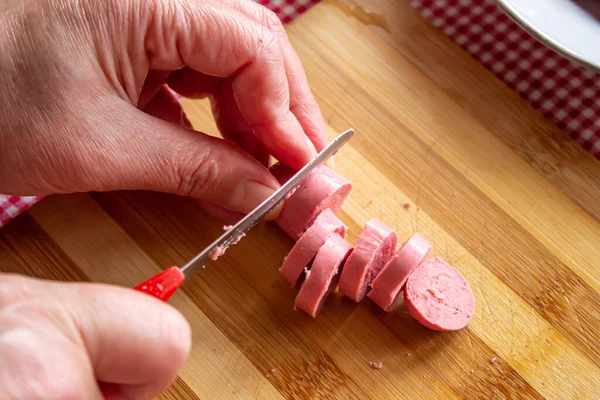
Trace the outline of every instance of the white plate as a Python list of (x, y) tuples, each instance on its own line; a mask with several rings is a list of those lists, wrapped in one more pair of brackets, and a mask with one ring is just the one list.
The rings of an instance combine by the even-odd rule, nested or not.
[(600, 72), (600, 0), (497, 0), (498, 4), (519, 24), (544, 43), (558, 52), (588, 67)]

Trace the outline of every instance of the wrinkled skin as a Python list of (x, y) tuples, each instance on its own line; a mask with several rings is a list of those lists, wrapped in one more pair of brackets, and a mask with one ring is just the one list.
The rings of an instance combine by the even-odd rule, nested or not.
[[(270, 154), (292, 168), (299, 168), (327, 144), (321, 113), (310, 91), (302, 68), (277, 17), (249, 0), (3, 0), (0, 9), (0, 193), (26, 195), (131, 189), (160, 191), (195, 197), (209, 211), (224, 218), (250, 211), (279, 185), (266, 168)], [(191, 340), (189, 326), (176, 309), (135, 291), (102, 285), (53, 283), (0, 273), (0, 399), (145, 399), (157, 395), (171, 383), (188, 355)], [(179, 105), (165, 89), (165, 84), (186, 98), (209, 98), (223, 139), (213, 138), (191, 129)]]
[(0, 274), (0, 399), (13, 400), (148, 399), (163, 391), (172, 381), (187, 358), (191, 342), (190, 328), (183, 316), (170, 306), (153, 298), (130, 289), (97, 284), (79, 284), (42, 281), (11, 274)]

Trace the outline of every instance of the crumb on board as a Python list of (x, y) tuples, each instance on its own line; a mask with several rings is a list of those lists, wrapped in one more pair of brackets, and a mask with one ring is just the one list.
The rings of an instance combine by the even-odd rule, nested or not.
[(474, 374), (474, 370), (473, 369), (469, 372), (472, 374)]
[(458, 194), (455, 192), (453, 192), (452, 195), (454, 197)]
[(410, 209), (408, 208), (412, 207), (413, 203), (409, 200), (408, 200), (403, 203), (403, 208), (406, 209)]
[(490, 360), (490, 362), (491, 364), (495, 364), (497, 360), (497, 357), (492, 357)]
[(224, 225), (223, 228), (224, 231), (228, 231), (228, 230), (232, 229), (233, 225)]
[(372, 368), (376, 369), (380, 369), (384, 366), (383, 365), (382, 361), (377, 362), (371, 361), (370, 360), (369, 364)]
[(406, 354), (407, 357), (410, 357), (411, 355), (410, 351), (409, 353), (408, 351)]
[(275, 368), (273, 368), (270, 370), (271, 374), (275, 374), (277, 372)]

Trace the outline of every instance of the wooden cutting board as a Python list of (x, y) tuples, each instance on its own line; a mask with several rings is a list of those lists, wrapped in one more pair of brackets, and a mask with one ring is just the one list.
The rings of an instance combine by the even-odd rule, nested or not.
[[(353, 244), (367, 219), (377, 217), (397, 230), (403, 240), (416, 230), (433, 243), (434, 251), (466, 275), (476, 296), (476, 314), (466, 330), (440, 334), (423, 328), (401, 308), (387, 315), (368, 300), (357, 306), (335, 294), (316, 320), (291, 309), (295, 294), (278, 275), (278, 266), (293, 244), (271, 223), (263, 224), (185, 286), (171, 301), (192, 324), (194, 343), (190, 358), (164, 399), (321, 398), (388, 399), (515, 398), (582, 399), (600, 398), (600, 171), (600, 164), (549, 124), (512, 91), (399, 0), (330, 2), (318, 5), (289, 27), (290, 38), (300, 55), (332, 135), (353, 126), (357, 134), (335, 159), (336, 169), (356, 184), (339, 216), (350, 226), (349, 239)], [(0, 231), (0, 264), (2, 271), (14, 271), (52, 279), (102, 281), (130, 287), (166, 267), (185, 262), (221, 233), (221, 224), (203, 215), (190, 199), (155, 193), (128, 192), (49, 197)], [(215, 134), (206, 103), (186, 101), (185, 106), (196, 128)], [(370, 368), (369, 361), (383, 361), (381, 370)], [(406, 211), (401, 205), (408, 199), (416, 205)]]

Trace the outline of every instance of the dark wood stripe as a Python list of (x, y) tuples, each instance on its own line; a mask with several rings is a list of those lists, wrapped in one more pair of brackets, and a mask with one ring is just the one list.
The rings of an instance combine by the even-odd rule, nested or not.
[(28, 214), (24, 213), (8, 224), (0, 230), (0, 271), (5, 272), (18, 273), (42, 279), (65, 281), (89, 281), (89, 279), (58, 245), (50, 238)]
[(164, 400), (183, 400), (181, 399), (190, 400), (200, 400), (200, 399), (181, 377), (178, 376), (175, 381), (168, 390), (162, 393), (159, 397), (159, 399)]
[[(348, 93), (340, 106), (351, 110), (357, 106), (374, 111), (369, 114), (370, 120), (365, 119), (360, 123), (381, 133), (380, 139), (367, 135), (357, 135), (353, 138), (354, 146), (375, 150), (365, 155), (378, 170), (394, 182), (400, 174), (404, 179), (396, 184), (409, 196), (417, 201), (418, 207), (428, 214), (499, 279), (512, 289), (595, 363), (600, 365), (600, 336), (595, 333), (600, 325), (600, 295), (586, 282), (561, 261), (532, 235), (440, 156), (415, 133), (407, 129), (395, 116), (388, 113), (366, 92), (357, 87), (352, 93)], [(353, 121), (337, 120), (336, 125), (347, 126)], [(405, 149), (401, 152), (393, 150), (399, 148)], [(497, 310), (507, 313), (511, 310)]]

